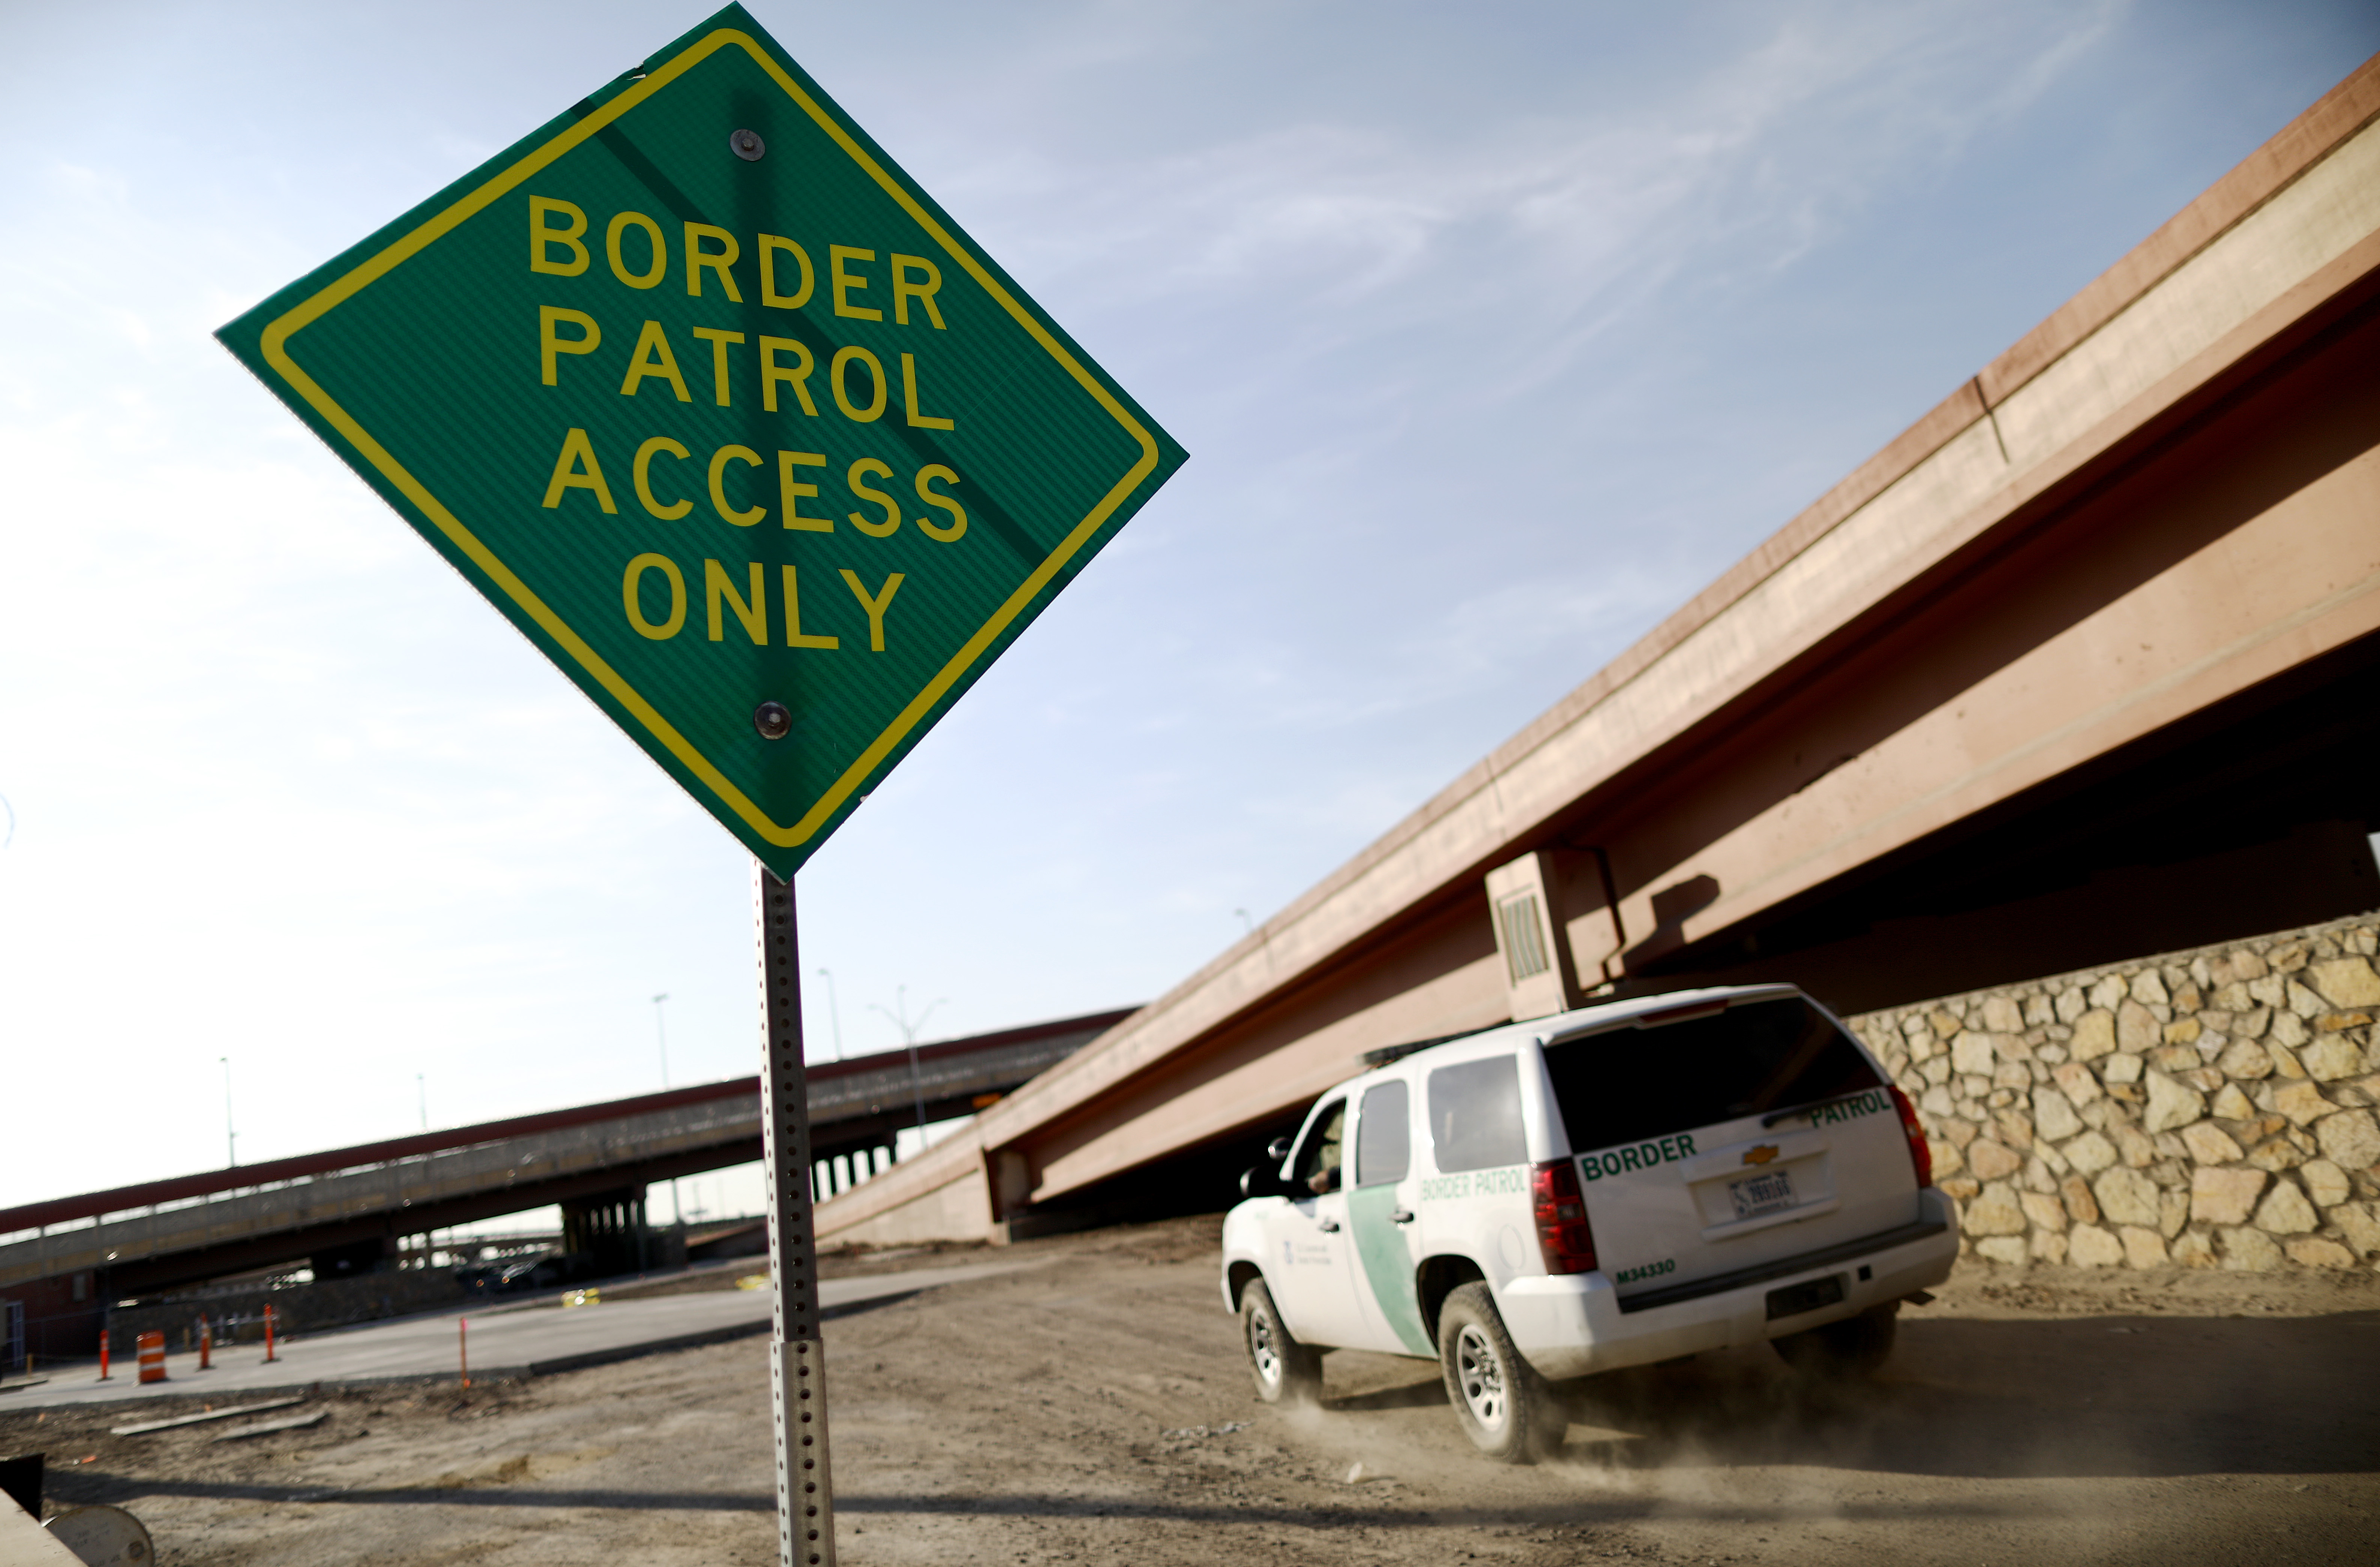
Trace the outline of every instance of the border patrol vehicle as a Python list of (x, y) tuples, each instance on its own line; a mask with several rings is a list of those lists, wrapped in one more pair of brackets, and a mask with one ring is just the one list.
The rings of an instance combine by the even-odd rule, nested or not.
[(1898, 1306), (1949, 1275), (1959, 1245), (1954, 1207), (1932, 1184), (1930, 1153), (1912, 1104), (1838, 1019), (1789, 985), (1703, 990), (1618, 1002), (1371, 1058), (1376, 1068), (1322, 1095), (1294, 1139), (1277, 1140), (1224, 1222), (1222, 1296), (1240, 1318), (1258, 1394), (1269, 1403), (1312, 1401), (1319, 1392), (1321, 1351), (1350, 1348), (1438, 1359), (1457, 1417), (1480, 1451), (1503, 1462), (1527, 1462), (1559, 1447), (1568, 1420), (1548, 1383), (1767, 1339), (1795, 1369), (1814, 1375), (1871, 1372), (1889, 1353)]

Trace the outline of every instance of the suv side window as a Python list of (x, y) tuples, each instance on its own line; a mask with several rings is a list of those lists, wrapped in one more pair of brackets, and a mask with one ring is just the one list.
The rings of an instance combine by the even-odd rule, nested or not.
[(1448, 1173), (1526, 1163), (1527, 1155), (1520, 1097), (1517, 1058), (1505, 1055), (1451, 1065), (1430, 1072), (1427, 1087), (1428, 1106), (1438, 1171)]
[(1319, 1195), (1337, 1191), (1341, 1187), (1347, 1103), (1343, 1099), (1332, 1103), (1320, 1113), (1299, 1148), (1293, 1172), (1293, 1181), (1301, 1191)]
[(1363, 1095), (1357, 1132), (1356, 1183), (1367, 1186), (1402, 1181), (1410, 1171), (1411, 1139), (1408, 1085), (1401, 1080), (1390, 1080), (1373, 1087)]

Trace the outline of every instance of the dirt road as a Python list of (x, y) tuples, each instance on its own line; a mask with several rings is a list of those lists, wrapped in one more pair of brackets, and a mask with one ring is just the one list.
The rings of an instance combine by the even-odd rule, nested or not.
[[(1213, 1284), (1214, 1221), (1049, 1241), (1014, 1249), (1050, 1266), (935, 1291), (837, 1320), (828, 1329), (835, 1467), (847, 1563), (1685, 1563), (2370, 1562), (2380, 1548), (2380, 1281), (2067, 1272), (1962, 1275), (1931, 1306), (1905, 1313), (1897, 1358), (1874, 1386), (1814, 1393), (1793, 1384), (1765, 1348), (1609, 1378), (1573, 1390), (1575, 1421), (1559, 1463), (1506, 1470), (1475, 1459), (1445, 1408), (1433, 1367), (1378, 1355), (1330, 1356), (1328, 1409), (1291, 1417), (1257, 1406)], [(212, 1428), (111, 1439), (98, 1411), (0, 1415), (0, 1448), (46, 1447), (55, 1500), (113, 1500), (149, 1522), (166, 1564), (771, 1563), (774, 1558), (762, 1348), (754, 1340), (492, 1389), (347, 1394), (315, 1429), (219, 1444)]]

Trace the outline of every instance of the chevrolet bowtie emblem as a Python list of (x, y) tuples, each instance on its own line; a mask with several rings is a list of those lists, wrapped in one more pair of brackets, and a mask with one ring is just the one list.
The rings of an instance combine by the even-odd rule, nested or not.
[(1764, 1165), (1777, 1158), (1780, 1150), (1777, 1145), (1759, 1145), (1745, 1151), (1742, 1157), (1742, 1163), (1748, 1166)]

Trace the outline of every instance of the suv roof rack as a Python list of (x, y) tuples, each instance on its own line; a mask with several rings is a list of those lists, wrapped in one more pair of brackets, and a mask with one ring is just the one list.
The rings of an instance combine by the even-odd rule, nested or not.
[(1407, 1043), (1383, 1047), (1362, 1052), (1357, 1059), (1368, 1069), (1375, 1069), (1388, 1064), (1417, 1051), (1510, 1026), (1508, 1021)]

